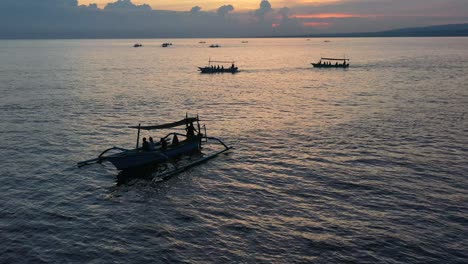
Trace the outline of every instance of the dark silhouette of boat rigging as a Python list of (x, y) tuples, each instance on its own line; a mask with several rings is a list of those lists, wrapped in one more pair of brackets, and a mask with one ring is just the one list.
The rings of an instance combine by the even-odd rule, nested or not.
[[(111, 162), (119, 171), (132, 171), (150, 165), (155, 167), (164, 168), (155, 176), (164, 178), (199, 164), (220, 154), (229, 150), (231, 147), (227, 146), (221, 139), (214, 137), (208, 137), (206, 133), (206, 125), (201, 126), (199, 116), (191, 117), (187, 115), (184, 119), (174, 122), (157, 125), (143, 126), (130, 126), (129, 128), (137, 129), (137, 134), (136, 147), (133, 149), (126, 149), (118, 147), (112, 147), (105, 150), (96, 158), (80, 162), (76, 165), (80, 167), (94, 163)], [(185, 126), (186, 134), (176, 132), (172, 132), (163, 137), (155, 144), (150, 137), (150, 143), (143, 137), (143, 142), (140, 146), (140, 134), (142, 130), (147, 131), (167, 129), (173, 128)], [(189, 156), (195, 153), (201, 153), (202, 146), (210, 142), (221, 145), (222, 149), (214, 150), (210, 153), (204, 153), (197, 159), (184, 164), (176, 163), (183, 156)], [(173, 164), (173, 169), (167, 169), (169, 164)], [(107, 153), (118, 151), (112, 154)]]
[[(202, 73), (206, 73), (210, 74), (215, 73), (231, 73), (233, 74), (238, 72), (239, 71), (237, 66), (235, 66), (235, 62), (233, 61), (215, 61), (209, 60), (208, 66), (202, 67), (198, 67), (200, 72)], [(216, 65), (214, 64), (212, 63), (216, 63)]]
[(322, 57), (318, 63), (310, 63), (312, 64), (314, 68), (348, 68), (349, 66), (349, 59), (343, 58), (324, 58)]

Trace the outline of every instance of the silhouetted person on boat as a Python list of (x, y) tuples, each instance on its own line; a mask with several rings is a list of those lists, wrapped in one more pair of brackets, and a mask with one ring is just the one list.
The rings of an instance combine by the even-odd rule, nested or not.
[(155, 144), (152, 137), (149, 137), (149, 141), (148, 143), (150, 152), (151, 151), (155, 150)]
[(176, 134), (174, 134), (172, 142), (172, 145), (176, 146), (179, 145), (179, 140)]
[(190, 139), (194, 137), (195, 135), (195, 129), (193, 125), (193, 123), (189, 123), (189, 124), (186, 129), (187, 133), (187, 138)]
[(167, 143), (165, 139), (163, 138), (160, 139), (161, 150), (166, 150), (167, 148)]
[(145, 151), (149, 151), (150, 149), (150, 147), (148, 141), (147, 142), (146, 137), (143, 137), (142, 150)]
[(234, 69), (235, 68), (235, 64), (233, 63), (232, 62), (231, 69)]

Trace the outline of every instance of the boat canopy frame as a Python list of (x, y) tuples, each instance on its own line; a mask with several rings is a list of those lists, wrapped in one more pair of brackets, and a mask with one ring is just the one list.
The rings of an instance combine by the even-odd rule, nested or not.
[(325, 60), (340, 61), (348, 61), (351, 59), (343, 58), (328, 58), (322, 57), (321, 60)]
[(195, 117), (189, 117), (187, 113), (185, 118), (179, 121), (158, 125), (148, 126), (141, 126), (141, 123), (137, 126), (129, 126), (129, 128), (131, 128), (138, 129), (136, 143), (136, 149), (138, 149), (140, 144), (140, 131), (143, 130), (148, 130), (146, 131), (161, 129), (167, 129), (186, 125), (184, 126), (188, 127), (189, 124), (193, 124), (195, 122), (197, 123), (198, 131), (196, 130), (197, 134), (201, 132), (200, 120), (198, 115)]
[(235, 61), (223, 61), (213, 60), (209, 59), (208, 64), (210, 66), (212, 62), (217, 63), (235, 64)]
[(129, 126), (129, 128), (132, 128), (142, 130), (148, 130), (167, 129), (190, 124), (190, 123), (199, 122), (199, 118), (197, 117), (187, 117), (179, 121), (168, 123), (163, 124), (159, 125), (145, 126), (137, 125), (139, 126)]

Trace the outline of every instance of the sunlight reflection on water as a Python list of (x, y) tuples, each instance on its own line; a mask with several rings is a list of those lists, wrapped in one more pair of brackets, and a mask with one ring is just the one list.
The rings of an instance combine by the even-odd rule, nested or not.
[[(4, 157), (0, 164), (3, 174), (0, 190), (4, 195), (0, 225), (4, 239), (0, 253), (0, 262), (10, 262), (21, 254), (26, 262), (86, 262), (90, 261), (159, 262), (345, 262), (462, 262), (467, 257), (462, 246), (467, 243), (463, 225), (466, 221), (467, 124), (466, 119), (468, 62), (465, 38), (336, 39), (328, 44), (319, 39), (252, 39), (241, 45), (239, 39), (219, 39), (222, 48), (212, 50), (192, 39), (171, 40), (174, 46), (160, 49), (161, 40), (145, 40), (143, 48), (133, 49), (129, 40), (0, 41), (0, 119), (0, 142)], [(107, 164), (78, 169), (75, 162), (93, 157), (110, 146), (134, 147), (135, 132), (125, 128), (130, 125), (168, 122), (180, 119), (186, 112), (200, 115), (207, 125), (209, 135), (221, 137), (235, 148), (228, 153), (156, 185), (137, 178), (124, 186), (115, 186), (116, 170)], [(241, 70), (238, 74), (201, 75), (196, 67), (205, 65), (209, 59), (234, 60)], [(310, 64), (323, 56), (343, 56), (351, 57), (350, 69), (313, 69)]]

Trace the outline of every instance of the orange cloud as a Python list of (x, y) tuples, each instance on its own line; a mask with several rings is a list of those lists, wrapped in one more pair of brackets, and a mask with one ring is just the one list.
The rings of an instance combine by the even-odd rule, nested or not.
[(331, 25), (331, 23), (323, 22), (302, 22), (303, 26), (310, 27), (326, 27)]
[(331, 18), (363, 18), (374, 17), (378, 15), (371, 15), (355, 14), (335, 13), (322, 13), (320, 14), (302, 14), (292, 15), (291, 18), (306, 19), (316, 18), (320, 19)]

